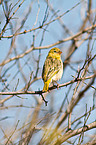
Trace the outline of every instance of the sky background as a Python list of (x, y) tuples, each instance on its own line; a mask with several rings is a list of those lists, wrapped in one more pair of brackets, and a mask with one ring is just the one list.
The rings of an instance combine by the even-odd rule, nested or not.
[[(58, 16), (65, 12), (69, 10), (69, 12), (67, 13), (61, 18), (63, 22), (72, 33), (72, 35), (76, 34), (80, 28), (86, 15), (87, 0), (83, 1), (75, 0), (49, 0), (49, 2), (54, 9)], [(43, 0), (25, 0), (24, 2), (11, 21), (13, 28), (14, 32), (19, 28), (22, 20), (28, 11), (30, 6), (32, 5), (31, 11), (21, 31), (32, 29), (35, 22), (37, 23), (34, 27), (35, 28), (41, 25), (44, 19), (44, 16), (47, 6), (46, 2)], [(20, 128), (27, 118), (28, 114), (32, 113), (32, 108), (11, 108), (9, 109), (0, 110), (0, 119), (7, 116), (9, 118), (2, 121), (0, 121), (0, 125), (3, 129), (7, 131), (15, 125), (18, 120), (20, 120), (18, 128)], [(47, 108), (43, 102), (42, 107), (43, 111), (41, 110), (40, 114), (42, 117), (46, 114), (52, 111), (56, 114), (64, 99), (69, 88), (69, 86), (66, 87), (63, 87), (58, 90), (54, 90), (46, 95), (46, 99), (48, 102)], [(35, 35), (35, 41), (34, 46), (36, 47), (40, 46), (40, 42), (42, 37), (43, 30), (39, 30), (20, 35), (16, 37), (15, 45), (14, 45), (13, 49), (17, 51), (17, 54), (20, 54), (27, 50), (31, 47), (33, 40), (33, 35)], [(18, 71), (18, 65), (13, 61), (0, 68), (0, 75), (2, 76), (5, 71), (12, 65), (14, 66), (5, 74), (4, 78), (7, 78), (6, 84), (10, 84), (8, 92), (14, 90), (19, 78), (19, 84), (17, 90), (21, 89), (26, 85), (21, 75)], [(45, 32), (43, 41), (42, 46), (46, 46), (54, 43), (70, 36), (66, 33), (64, 29), (57, 20), (49, 25)], [(37, 65), (36, 60), (38, 60), (39, 50), (33, 50), (31, 53), (23, 57), (20, 61), (21, 67), (28, 81), (29, 80), (31, 71), (33, 71), (33, 75), (35, 75)], [(85, 112), (86, 108), (86, 102), (88, 111), (93, 104), (93, 89), (91, 88), (86, 94), (84, 98), (80, 101), (73, 111), (72, 114), (72, 120), (78, 116), (78, 117)], [(86, 57), (87, 47), (88, 43), (86, 40), (74, 53), (71, 58), (71, 66), (77, 70), (82, 67), (82, 66)], [(22, 97), (28, 99), (21, 99), (15, 96), (9, 100), (4, 103), (5, 106), (14, 105), (18, 105), (22, 104), (33, 108), (37, 105), (33, 95), (23, 95)], [(11, 39), (4, 38), (0, 40), (0, 47), (1, 51), (0, 56), (0, 64), (4, 60), (10, 48), (11, 43)], [(77, 73), (68, 66), (64, 70), (62, 78), (58, 83), (62, 84), (69, 81), (73, 79), (73, 76)], [(51, 48), (42, 50), (41, 51), (40, 63), (38, 77), (42, 76), (42, 70), (44, 62), (48, 53)], [(72, 41), (67, 41), (67, 42), (57, 45), (62, 51), (62, 61), (64, 61), (68, 53), (68, 49)], [(29, 90), (35, 91), (42, 90), (43, 86), (43, 81), (40, 79), (32, 84)], [(5, 17), (3, 12), (2, 5), (0, 5), (0, 32), (5, 24)], [(87, 123), (91, 123), (94, 119), (95, 113), (96, 115), (96, 110), (94, 110), (89, 118)], [(7, 36), (11, 35), (10, 26), (9, 24), (3, 36)], [(72, 87), (70, 92), (68, 96), (68, 100), (70, 101), (73, 93), (74, 88), (76, 84), (75, 83)], [(47, 23), (51, 17), (55, 18), (55, 17), (48, 7), (48, 16)], [(96, 0), (92, 0), (92, 7), (96, 15)], [(9, 0), (8, 5), (12, 4), (13, 6), (18, 0)], [(93, 56), (96, 52), (96, 41), (95, 41), (92, 52)], [(4, 83), (0, 83), (0, 91), (2, 91), (4, 87)], [(39, 137), (39, 138), (34, 137), (33, 143), (40, 139), (41, 131)], [(81, 63), (77, 64), (73, 63), (79, 60), (83, 60), (83, 63)], [(75, 6), (78, 2), (82, 2), (80, 4), (70, 11), (71, 8)], [(9, 58), (11, 58), (15, 56), (14, 50)], [(0, 130), (0, 140), (2, 140), (3, 134)], [(68, 104), (66, 103), (64, 108), (65, 110)], [(41, 98), (38, 94), (36, 98)], [(38, 10), (39, 9), (38, 19), (37, 16)], [(94, 68), (96, 64), (94, 60)], [(7, 98), (4, 95), (3, 98)], [(67, 124), (67, 121), (64, 123)], [(37, 22), (36, 22), (36, 17), (37, 19)], [(53, 105), (50, 104), (53, 103)], [(95, 86), (96, 88), (96, 83)]]

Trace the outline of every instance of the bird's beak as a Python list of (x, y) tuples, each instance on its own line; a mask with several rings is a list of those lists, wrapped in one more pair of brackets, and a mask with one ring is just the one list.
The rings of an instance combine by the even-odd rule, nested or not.
[(61, 54), (63, 52), (61, 51), (58, 53)]

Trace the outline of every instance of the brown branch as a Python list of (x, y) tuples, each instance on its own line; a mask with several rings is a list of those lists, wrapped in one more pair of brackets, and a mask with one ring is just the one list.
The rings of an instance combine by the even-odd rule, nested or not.
[(52, 20), (47, 23), (44, 24), (36, 28), (33, 28), (29, 30), (25, 30), (22, 32), (18, 33), (8, 36), (1, 36), (1, 38), (13, 38), (11, 37), (15, 36), (27, 33), (32, 31), (36, 31), (35, 30), (43, 28), (43, 27), (48, 25), (53, 22), (59, 19), (72, 10), (80, 4), (82, 2), (80, 2), (78, 3), (70, 9), (65, 12), (59, 16)]
[(7, 20), (3, 28), (1, 33), (0, 34), (1, 39), (3, 36), (2, 36), (5, 31), (6, 28), (10, 21), (17, 11), (21, 6), (23, 4), (24, 0), (19, 4), (19, 6), (17, 8), (12, 14), (8, 19), (7, 17)]
[[(2, 100), (0, 100), (0, 104), (2, 104), (6, 101), (13, 97), (14, 95), (18, 96), (16, 95), (30, 94), (36, 94), (41, 95), (42, 98), (45, 103), (46, 107), (48, 102), (48, 101), (44, 99), (43, 94), (43, 93), (47, 93), (42, 91), (43, 90), (39, 91), (30, 91), (26, 90), (28, 91), (25, 90), (24, 91), (20, 91), (10, 92), (0, 92), (0, 95), (12, 95)], [(59, 85), (59, 88), (66, 86), (67, 86), (76, 82), (88, 79), (95, 78), (96, 76), (96, 74), (94, 74), (92, 75), (87, 77), (81, 78), (77, 78), (66, 83)], [(58, 87), (54, 85), (55, 86), (50, 87), (49, 89), (50, 91), (55, 89)]]
[[(19, 92), (21, 91), (11, 92), (0, 92), (0, 95), (17, 95), (30, 94), (37, 94), (42, 95), (40, 94), (46, 93), (42, 91), (42, 90), (40, 91), (23, 91)], [(89, 79), (94, 78), (96, 77), (96, 74), (93, 74), (93, 75), (86, 77), (74, 79), (66, 83), (62, 84), (59, 85), (59, 88), (70, 85), (71, 84), (75, 82), (76, 82)], [(50, 91), (55, 89), (58, 87), (55, 85), (49, 88)]]
[(60, 138), (58, 140), (55, 144), (54, 142), (54, 145), (60, 144), (67, 140), (68, 139), (79, 134), (83, 132), (85, 132), (94, 128), (96, 128), (96, 121), (92, 123), (87, 125), (88, 126), (85, 126), (75, 130), (71, 130), (66, 133)]
[(61, 120), (59, 122), (56, 127), (57, 130), (64, 121), (68, 115), (68, 114), (72, 112), (73, 109), (83, 96), (85, 92), (89, 89), (94, 82), (95, 78), (95, 76), (88, 85), (80, 92), (75, 100), (72, 100), (68, 106), (67, 110), (65, 112), (62, 116)]
[[(15, 95), (10, 95), (12, 96), (8, 96), (8, 97), (1, 100), (0, 99), (0, 104), (2, 104), (6, 101), (13, 97)], [(39, 77), (34, 79), (33, 79), (30, 84), (34, 83), (35, 81), (41, 79), (41, 77)], [(18, 92), (22, 92), (23, 90), (27, 90), (24, 88), (26, 88), (28, 84), (26, 84), (25, 87), (18, 91)], [(35, 97), (36, 102), (38, 102), (38, 100), (36, 96)]]
[[(94, 107), (92, 106), (89, 111), (88, 111), (81, 116), (76, 119), (75, 120), (71, 122), (71, 126), (72, 125), (76, 122), (80, 120), (82, 118), (89, 114), (95, 109), (96, 109), (96, 107)], [(61, 130), (63, 131), (61, 132), (65, 131), (66, 128), (67, 130), (68, 126), (67, 126)]]
[(65, 42), (71, 40), (73, 40), (83, 34), (87, 32), (96, 28), (96, 24), (93, 25), (81, 31), (74, 35), (69, 37), (62, 40), (60, 40), (55, 43), (45, 46), (35, 47), (31, 47), (30, 49), (23, 53), (14, 57), (2, 62), (1, 64), (0, 62), (0, 66), (2, 66), (14, 60), (19, 59), (30, 53), (33, 49), (35, 50), (42, 49), (46, 49), (57, 45)]

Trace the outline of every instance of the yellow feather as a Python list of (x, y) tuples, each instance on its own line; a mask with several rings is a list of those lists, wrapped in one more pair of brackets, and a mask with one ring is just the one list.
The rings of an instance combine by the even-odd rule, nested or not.
[(44, 90), (44, 92), (48, 91), (49, 86), (52, 81), (56, 81), (60, 79), (62, 75), (63, 71), (63, 64), (61, 58), (61, 53), (62, 53), (59, 48), (52, 48), (49, 52), (46, 58), (43, 68), (42, 74), (42, 78), (44, 82), (43, 92)]
[(44, 82), (43, 92), (44, 90), (44, 92), (48, 91), (49, 85), (51, 81), (51, 79), (46, 82)]

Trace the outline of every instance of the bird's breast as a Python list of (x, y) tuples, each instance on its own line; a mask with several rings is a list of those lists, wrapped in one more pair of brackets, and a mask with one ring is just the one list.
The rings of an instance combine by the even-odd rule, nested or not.
[(63, 65), (62, 63), (61, 68), (58, 73), (53, 76), (52, 79), (53, 81), (57, 81), (57, 80), (61, 79), (63, 72)]

